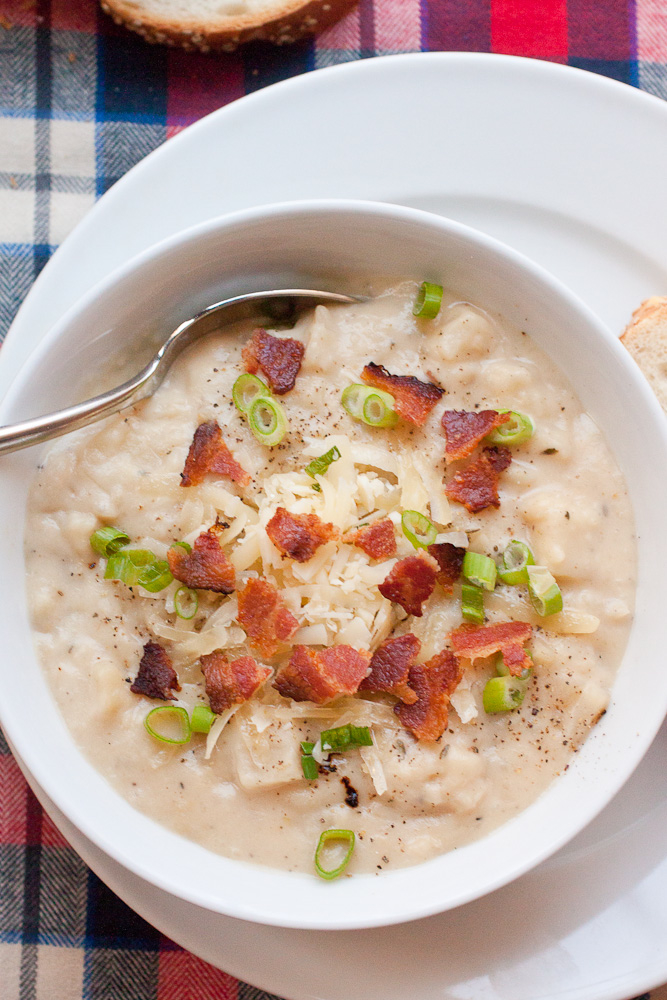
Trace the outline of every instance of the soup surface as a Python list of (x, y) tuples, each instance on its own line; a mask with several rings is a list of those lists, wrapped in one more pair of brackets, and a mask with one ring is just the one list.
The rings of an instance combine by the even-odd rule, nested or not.
[[(526, 335), (447, 293), (436, 319), (416, 319), (411, 313), (417, 286), (406, 282), (356, 306), (320, 307), (299, 319), (293, 330), (272, 330), (280, 338), (294, 338), (306, 345), (293, 388), (271, 397), (281, 403), (289, 427), (281, 441), (272, 448), (258, 441), (234, 401), (231, 387), (245, 370), (242, 351), (255, 326), (247, 323), (201, 341), (180, 359), (155, 397), (70, 437), (51, 450), (31, 489), (26, 532), (27, 583), (37, 650), (58, 704), (79, 746), (110, 783), (137, 808), (179, 833), (221, 854), (290, 870), (313, 871), (313, 853), (322, 830), (341, 827), (357, 834), (348, 873), (379, 872), (416, 863), (481, 837), (531, 803), (564, 768), (607, 703), (631, 624), (635, 575), (634, 521), (624, 482), (600, 431), (578, 402), (563, 375)], [(519, 642), (535, 664), (516, 684), (518, 707), (507, 711), (484, 711), (483, 692), (498, 670), (498, 648), (491, 655), (456, 659), (451, 652), (462, 624), (463, 549), (499, 560), (512, 538), (527, 543), (538, 566), (547, 567), (562, 591), (563, 611), (540, 615), (524, 582), (474, 593), (483, 599), (485, 624), (528, 622), (532, 634)], [(223, 551), (233, 583), (216, 592), (187, 576), (197, 599), (176, 579), (157, 592), (105, 577), (108, 561), (91, 548), (90, 536), (103, 526), (115, 525), (129, 536), (131, 549), (146, 550), (164, 561), (175, 542), (196, 543), (204, 535)], [(359, 382), (364, 365), (383, 365), (392, 375), (414, 376), (431, 388), (430, 411), (421, 427), (402, 418), (392, 426), (371, 426), (355, 418), (341, 404), (342, 390)], [(510, 410), (529, 415), (535, 425), (532, 437), (492, 451), (482, 439), (469, 456), (446, 462), (443, 411)], [(250, 481), (234, 482), (209, 464), (199, 481), (184, 487), (181, 475), (199, 425), (217, 423), (235, 461)], [(151, 708), (181, 705), (188, 713), (210, 702), (218, 714), (209, 735), (193, 734), (187, 744), (162, 743), (146, 730), (144, 721)], [(480, 456), (507, 455), (494, 476), (498, 501), (473, 510), (445, 492)], [(389, 692), (362, 681), (370, 669), (368, 657), (389, 640), (410, 634), (413, 652), (402, 681)], [(160, 700), (132, 691), (149, 642), (172, 664), (177, 679)], [(266, 580), (282, 617), (283, 632), (264, 622), (249, 624), (239, 610), (249, 580)], [(322, 652), (335, 648), (348, 662), (327, 694), (305, 690), (299, 655), (318, 676), (327, 674)], [(327, 753), (318, 737), (347, 723), (368, 728), (373, 745)], [(324, 525), (311, 554), (276, 541), (276, 511), (305, 528), (306, 546)], [(257, 689), (245, 701), (237, 667), (236, 688), (215, 686), (216, 664), (243, 661)], [(393, 554), (367, 552), (358, 527), (387, 522), (382, 530)], [(401, 597), (401, 583), (415, 568), (427, 575), (416, 605)], [(439, 551), (454, 554), (453, 583), (435, 558)], [(314, 744), (310, 778), (304, 777), (302, 741)], [(305, 466), (333, 449), (334, 460), (319, 473)], [(410, 541), (410, 525), (437, 548), (429, 551)], [(255, 637), (265, 624), (275, 640), (275, 653)], [(401, 515), (415, 510), (428, 521), (409, 520), (406, 536)], [(387, 589), (387, 577), (398, 578), (398, 590)]]

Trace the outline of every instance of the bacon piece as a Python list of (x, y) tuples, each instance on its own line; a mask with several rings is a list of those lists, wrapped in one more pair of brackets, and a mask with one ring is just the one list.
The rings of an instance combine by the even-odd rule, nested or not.
[(247, 486), (251, 478), (235, 459), (224, 441), (217, 420), (199, 424), (194, 434), (181, 476), (181, 486), (187, 487), (201, 483), (208, 473), (213, 473), (227, 477), (242, 487)]
[(436, 578), (446, 591), (450, 592), (453, 584), (460, 576), (466, 549), (444, 542), (428, 546), (427, 551), (437, 562), (439, 568), (436, 574)]
[(191, 553), (181, 546), (174, 546), (166, 553), (172, 576), (192, 589), (205, 589), (229, 595), (235, 588), (235, 570), (222, 548), (218, 538), (220, 528), (215, 524), (207, 532), (201, 533), (195, 541)]
[(305, 349), (304, 344), (296, 339), (275, 337), (262, 328), (257, 328), (244, 347), (242, 354), (245, 367), (248, 372), (254, 374), (260, 369), (267, 379), (273, 392), (277, 395), (283, 395), (293, 388), (300, 369)]
[(419, 427), (424, 424), (431, 410), (444, 393), (443, 389), (433, 383), (423, 382), (414, 376), (393, 375), (383, 366), (371, 362), (364, 367), (360, 378), (366, 383), (389, 393), (395, 398), (395, 410), (404, 419)]
[(285, 606), (280, 598), (276, 587), (264, 579), (250, 578), (238, 595), (238, 622), (247, 634), (250, 644), (259, 650), (263, 657), (271, 658), (276, 652), (280, 644), (290, 639), (298, 627), (298, 621)]
[(445, 490), (449, 498), (464, 505), (470, 512), (475, 513), (490, 506), (499, 507), (498, 486), (499, 475), (511, 462), (511, 452), (506, 448), (484, 448), (481, 455), (455, 474)]
[(370, 663), (370, 673), (364, 678), (359, 686), (359, 690), (366, 690), (376, 692), (384, 692), (398, 696), (405, 704), (411, 704), (417, 701), (417, 695), (413, 689), (408, 686), (408, 677), (412, 666), (421, 649), (421, 642), (414, 634), (408, 633), (387, 640), (380, 645), (373, 654)]
[(481, 441), (497, 427), (509, 421), (510, 413), (500, 413), (494, 410), (468, 411), (447, 410), (443, 414), (441, 422), (446, 436), (445, 457), (447, 462), (458, 460), (469, 456)]
[(361, 549), (373, 559), (383, 559), (390, 558), (396, 555), (396, 542), (393, 522), (388, 518), (384, 518), (359, 529), (347, 536), (350, 542)]
[(370, 654), (363, 650), (357, 650), (347, 645), (337, 645), (318, 652), (304, 645), (296, 645), (289, 662), (280, 669), (274, 681), (274, 686), (280, 694), (296, 701), (308, 700), (321, 705), (341, 694), (352, 694), (356, 692), (368, 669)]
[(332, 523), (325, 523), (315, 514), (294, 514), (279, 506), (266, 527), (267, 534), (279, 551), (299, 562), (307, 562), (320, 546), (328, 541), (339, 537), (339, 533)]
[(175, 696), (170, 691), (179, 691), (181, 687), (169, 656), (160, 644), (150, 641), (144, 645), (138, 673), (130, 688), (132, 692), (151, 698), (165, 700), (175, 700)]
[(250, 656), (245, 656), (230, 662), (220, 650), (200, 657), (200, 661), (205, 680), (205, 689), (213, 713), (220, 714), (233, 706), (247, 701), (264, 682), (271, 673), (270, 668), (259, 664)]
[(400, 702), (394, 709), (402, 724), (416, 736), (418, 740), (433, 741), (438, 739), (446, 729), (448, 720), (448, 708), (451, 695), (461, 680), (462, 669), (456, 656), (448, 650), (443, 650), (426, 663), (413, 665), (409, 674), (409, 684), (418, 698), (411, 706)]
[(464, 625), (450, 634), (452, 646), (457, 655), (472, 660), (486, 657), (500, 651), (510, 673), (518, 677), (524, 669), (533, 667), (532, 660), (522, 647), (529, 641), (532, 635), (532, 626), (525, 622), (503, 622), (485, 626), (477, 627), (470, 625)]
[(423, 614), (422, 603), (426, 601), (433, 591), (436, 580), (436, 566), (434, 561), (428, 557), (420, 556), (410, 556), (398, 561), (378, 588), (381, 594), (389, 600), (402, 606), (407, 613), (419, 617)]

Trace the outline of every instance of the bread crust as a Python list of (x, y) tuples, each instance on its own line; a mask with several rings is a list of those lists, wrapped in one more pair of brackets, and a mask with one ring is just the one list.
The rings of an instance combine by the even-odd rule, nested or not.
[(663, 408), (667, 411), (667, 296), (654, 296), (644, 301), (633, 313), (632, 319), (621, 336), (621, 341), (632, 356), (650, 384)]
[(260, 12), (253, 14), (228, 16), (207, 20), (176, 18), (160, 18), (150, 13), (138, 11), (136, 0), (101, 0), (101, 7), (117, 23), (125, 26), (138, 33), (148, 42), (182, 47), (188, 50), (233, 52), (241, 43), (257, 40), (268, 41), (278, 45), (293, 43), (329, 27), (352, 9), (359, 0), (279, 0), (271, 12)]

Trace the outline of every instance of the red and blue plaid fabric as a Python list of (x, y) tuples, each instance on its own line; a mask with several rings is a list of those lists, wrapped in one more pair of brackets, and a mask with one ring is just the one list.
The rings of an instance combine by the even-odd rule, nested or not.
[[(663, 0), (362, 0), (355, 11), (317, 39), (283, 49), (255, 43), (237, 53), (211, 57), (151, 46), (110, 22), (93, 0), (0, 0), (0, 336), (4, 335), (37, 274), (66, 235), (100, 195), (147, 153), (195, 120), (243, 95), (280, 80), (324, 66), (392, 53), (439, 50), (488, 51), (541, 58), (599, 72), (667, 99), (667, 3)], [(261, 1000), (270, 996), (219, 972), (162, 937), (121, 902), (88, 870), (39, 807), (0, 735), (0, 1000)], [(657, 990), (651, 996), (667, 1000), (667, 990)]]

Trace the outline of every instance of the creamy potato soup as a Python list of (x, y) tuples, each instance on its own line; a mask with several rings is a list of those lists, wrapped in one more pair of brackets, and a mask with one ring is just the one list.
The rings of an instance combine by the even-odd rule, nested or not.
[[(205, 339), (182, 356), (154, 397), (58, 443), (40, 467), (30, 493), (26, 532), (27, 585), (38, 654), (66, 723), (87, 758), (132, 805), (171, 829), (225, 856), (290, 870), (311, 872), (320, 834), (331, 829), (352, 831), (356, 840), (346, 874), (381, 872), (414, 864), (477, 839), (528, 806), (564, 768), (604, 710), (631, 625), (635, 569), (633, 518), (624, 482), (602, 435), (560, 372), (523, 332), (446, 292), (436, 318), (414, 318), (417, 285), (405, 282), (359, 305), (315, 308), (290, 329), (243, 323)], [(339, 862), (320, 856), (325, 871)]]

